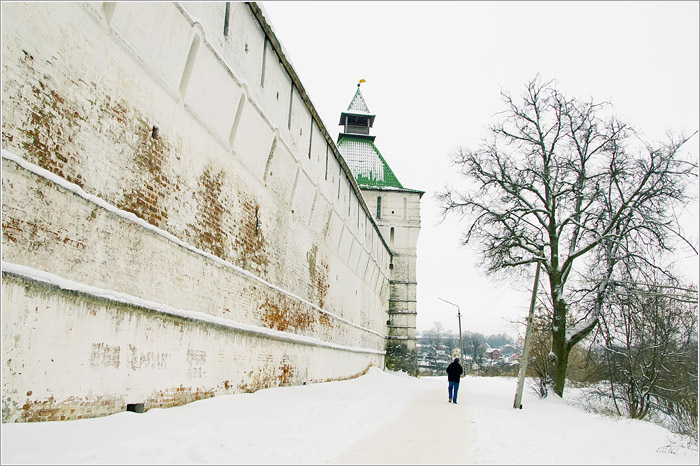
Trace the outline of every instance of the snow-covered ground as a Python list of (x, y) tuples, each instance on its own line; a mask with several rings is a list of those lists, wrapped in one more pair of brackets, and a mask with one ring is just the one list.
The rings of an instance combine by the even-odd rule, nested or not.
[(522, 410), (512, 409), (517, 382), (515, 378), (466, 377), (461, 384), (458, 405), (447, 403), (447, 377), (416, 378), (372, 368), (365, 376), (346, 381), (263, 390), (253, 393), (217, 397), (170, 409), (154, 409), (142, 414), (125, 412), (102, 418), (75, 421), (26, 424), (2, 424), (2, 464), (205, 464), (322, 464), (326, 463), (463, 464), (698, 464), (698, 451), (683, 448), (669, 431), (648, 422), (606, 417), (590, 413), (573, 404), (577, 390), (569, 389), (564, 400), (552, 397), (540, 401), (526, 386)]

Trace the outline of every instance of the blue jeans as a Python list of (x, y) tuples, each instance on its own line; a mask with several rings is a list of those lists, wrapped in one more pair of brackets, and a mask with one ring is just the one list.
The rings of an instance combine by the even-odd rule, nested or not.
[(459, 386), (459, 382), (455, 382), (449, 381), (448, 392), (450, 402), (451, 401), (457, 402), (457, 397)]

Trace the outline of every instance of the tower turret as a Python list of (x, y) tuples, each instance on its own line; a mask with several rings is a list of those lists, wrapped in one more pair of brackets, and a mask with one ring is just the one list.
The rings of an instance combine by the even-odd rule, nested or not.
[(366, 103), (360, 90), (360, 85), (363, 80), (358, 83), (356, 92), (346, 111), (341, 113), (339, 124), (344, 126), (343, 132), (339, 134), (339, 140), (344, 136), (363, 136), (373, 142), (376, 137), (369, 134), (370, 130), (374, 123), (375, 115), (371, 113)]

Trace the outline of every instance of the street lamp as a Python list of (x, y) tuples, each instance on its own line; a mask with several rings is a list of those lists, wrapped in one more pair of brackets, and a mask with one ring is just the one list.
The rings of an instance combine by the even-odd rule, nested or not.
[(462, 359), (462, 363), (464, 364), (463, 349), (462, 339), (461, 320), (461, 313), (460, 309), (458, 305), (438, 297), (441, 300), (456, 307), (457, 307), (458, 314), (459, 331), (460, 353), (460, 358)]

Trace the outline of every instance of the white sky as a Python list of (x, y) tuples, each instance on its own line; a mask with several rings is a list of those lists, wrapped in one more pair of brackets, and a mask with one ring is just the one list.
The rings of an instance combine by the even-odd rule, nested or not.
[(553, 395), (544, 400), (535, 397), (527, 385), (523, 393), (522, 410), (512, 409), (518, 379), (499, 377), (465, 377), (460, 384), (457, 405), (447, 403), (447, 376), (418, 378), (371, 368), (367, 375), (352, 380), (263, 390), (250, 394), (224, 395), (170, 409), (154, 409), (142, 414), (123, 412), (104, 417), (74, 421), (31, 423), (2, 423), (1, 464), (442, 464), (602, 464), (698, 464), (697, 449), (682, 448), (683, 442), (665, 429), (649, 422), (592, 414), (576, 404), (580, 391), (568, 387), (564, 400)]
[[(456, 308), (437, 299), (442, 298), (462, 307), (462, 330), (516, 335), (517, 329), (509, 321), (525, 319), (529, 302), (530, 281), (513, 284), (486, 278), (477, 266), (472, 246), (459, 247), (461, 227), (452, 219), (438, 226), (437, 204), (432, 195), (446, 184), (459, 185), (447, 156), (458, 146), (477, 147), (495, 113), (505, 109), (499, 95), (501, 88), (519, 97), (525, 83), (539, 73), (546, 80), (557, 79), (560, 90), (572, 97), (611, 101), (617, 114), (640, 129), (650, 141), (663, 139), (668, 129), (691, 134), (699, 128), (699, 2), (414, 2), (263, 1), (274, 29), (312, 101), (332, 136), (337, 137), (339, 115), (350, 103), (360, 79), (367, 79), (361, 89), (371, 112), (377, 115), (372, 132), (377, 146), (404, 186), (425, 191), (421, 204), (422, 226), (418, 246), (418, 330), (430, 329), (436, 321), (457, 332)], [(685, 250), (679, 254), (691, 279), (698, 283), (698, 257)], [(698, 219), (696, 202), (685, 225), (697, 246)], [(699, 136), (695, 136), (686, 148), (698, 159)]]

